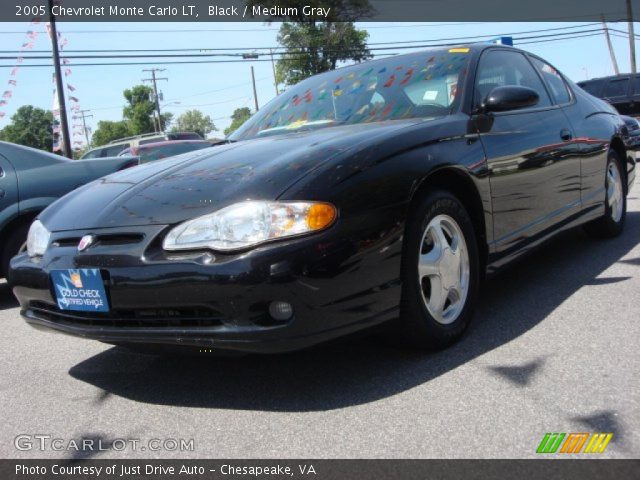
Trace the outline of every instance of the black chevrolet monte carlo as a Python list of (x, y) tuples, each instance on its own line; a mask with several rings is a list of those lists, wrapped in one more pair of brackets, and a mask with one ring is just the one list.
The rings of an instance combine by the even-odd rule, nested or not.
[(9, 278), (25, 319), (32, 326), (119, 345), (181, 347), (189, 351), (281, 352), (301, 348), (385, 322), (401, 340), (419, 347), (442, 348), (460, 338), (472, 318), (482, 278), (563, 230), (582, 224), (594, 236), (614, 237), (624, 230), (627, 191), (635, 176), (635, 164), (625, 150), (626, 126), (613, 108), (583, 91), (544, 60), (513, 48), (484, 44), (427, 51), (359, 64), (309, 78), (274, 99), (219, 146), (140, 166), (100, 179), (65, 196), (39, 215), (29, 231), (28, 252), (12, 259)]

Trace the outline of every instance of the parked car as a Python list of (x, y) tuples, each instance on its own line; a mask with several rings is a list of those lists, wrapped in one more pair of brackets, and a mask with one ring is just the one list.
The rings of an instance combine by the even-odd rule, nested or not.
[(173, 141), (166, 141), (147, 144), (129, 148), (120, 153), (121, 156), (136, 156), (140, 158), (140, 163), (145, 163), (193, 151), (211, 147), (211, 142), (203, 140), (177, 140)]
[(139, 164), (136, 158), (113, 158), (96, 161), (71, 161), (64, 157), (28, 147), (0, 141), (0, 277), (4, 277), (8, 268), (9, 260), (25, 245), (29, 225), (38, 214), (58, 198), (76, 188), (97, 178)]
[(586, 81), (578, 82), (578, 85), (592, 95), (605, 100), (612, 104), (616, 108), (620, 114), (634, 116), (640, 116), (640, 74), (621, 74), (613, 76), (599, 78)]
[(627, 188), (635, 178), (635, 163), (629, 159), (622, 139), (624, 122), (610, 105), (586, 93), (540, 57), (509, 47), (479, 44), (409, 54), (353, 65), (306, 79), (269, 103), (228, 138), (229, 143), (117, 173), (72, 192), (39, 215), (29, 232), (28, 252), (13, 259), (9, 279), (27, 322), (33, 326), (114, 344), (179, 346), (208, 351), (280, 352), (300, 348), (386, 322), (392, 334), (418, 347), (443, 348), (460, 338), (471, 320), (483, 275), (494, 272), (561, 231), (582, 224), (593, 236), (614, 237), (624, 230)]
[(131, 147), (136, 147), (147, 144), (171, 140), (203, 140), (202, 136), (194, 132), (156, 132), (128, 137), (112, 141), (106, 145), (89, 150), (83, 154), (82, 159), (110, 157), (119, 155), (125, 150)]
[(637, 118), (626, 116), (622, 116), (623, 121), (624, 121), (628, 131), (628, 136), (624, 138), (625, 144), (628, 150), (636, 151), (640, 150), (640, 122)]

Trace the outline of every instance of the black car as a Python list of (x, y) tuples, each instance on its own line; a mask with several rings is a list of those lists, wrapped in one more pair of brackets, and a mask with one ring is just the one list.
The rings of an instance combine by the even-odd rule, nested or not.
[(640, 74), (622, 74), (613, 76), (599, 78), (578, 82), (578, 85), (592, 95), (605, 100), (610, 103), (623, 115), (640, 116)]
[(628, 135), (624, 138), (625, 144), (628, 150), (636, 151), (640, 150), (640, 122), (637, 118), (626, 116), (621, 116), (627, 127)]
[(583, 224), (591, 234), (610, 238), (623, 232), (627, 191), (635, 175), (635, 164), (628, 156), (622, 139), (624, 122), (610, 105), (584, 92), (542, 59), (514, 48), (484, 44), (432, 50), (354, 65), (309, 78), (273, 100), (228, 138), (227, 144), (144, 165), (99, 180), (69, 194), (41, 214), (30, 230), (28, 252), (12, 260), (10, 278), (25, 320), (33, 326), (114, 344), (181, 346), (196, 351), (278, 352), (296, 349), (386, 322), (397, 337), (419, 347), (441, 348), (460, 338), (473, 316), (481, 279), (563, 230)]
[(6, 142), (0, 142), (0, 278), (4, 277), (8, 268), (10, 259), (24, 246), (30, 224), (39, 213), (58, 198), (76, 188), (100, 177), (138, 164), (138, 160), (133, 158), (121, 158), (103, 159), (97, 162), (73, 161), (58, 155), (27, 147)]

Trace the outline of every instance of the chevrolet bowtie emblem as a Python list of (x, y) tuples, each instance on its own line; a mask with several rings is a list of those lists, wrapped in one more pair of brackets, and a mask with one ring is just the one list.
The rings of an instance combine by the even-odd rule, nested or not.
[(77, 251), (81, 252), (85, 250), (94, 243), (96, 237), (93, 235), (86, 235), (81, 238), (81, 239), (77, 247)]

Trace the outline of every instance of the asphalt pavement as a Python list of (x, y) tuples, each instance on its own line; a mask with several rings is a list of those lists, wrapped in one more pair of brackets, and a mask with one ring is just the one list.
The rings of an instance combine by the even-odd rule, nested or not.
[(609, 458), (640, 458), (640, 186), (630, 192), (626, 230), (620, 238), (606, 241), (589, 240), (580, 230), (568, 232), (486, 284), (474, 323), (464, 340), (446, 351), (430, 354), (392, 348), (370, 338), (355, 338), (292, 354), (231, 358), (149, 357), (95, 342), (33, 330), (22, 321), (6, 284), (0, 284), (0, 411), (0, 458), (72, 457), (77, 458), (337, 458), (533, 458), (545, 432), (613, 432), (613, 439), (602, 456)]

